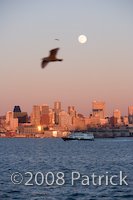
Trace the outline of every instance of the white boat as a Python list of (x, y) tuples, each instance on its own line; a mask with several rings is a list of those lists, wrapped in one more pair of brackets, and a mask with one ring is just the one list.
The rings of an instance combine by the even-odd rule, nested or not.
[(72, 133), (66, 137), (62, 137), (62, 138), (64, 141), (69, 140), (94, 140), (94, 136), (93, 133), (85, 133), (79, 132), (76, 132)]

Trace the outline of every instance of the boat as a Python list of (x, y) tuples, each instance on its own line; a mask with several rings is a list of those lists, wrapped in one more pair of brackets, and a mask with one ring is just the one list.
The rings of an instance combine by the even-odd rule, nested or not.
[(94, 136), (93, 133), (86, 133), (78, 132), (74, 132), (69, 135), (65, 137), (62, 137), (62, 138), (64, 141), (69, 140), (94, 140)]

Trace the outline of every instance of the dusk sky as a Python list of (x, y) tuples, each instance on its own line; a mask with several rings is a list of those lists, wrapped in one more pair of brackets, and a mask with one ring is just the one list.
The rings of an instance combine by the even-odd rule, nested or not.
[[(0, 25), (1, 29), (0, 34), (0, 67), (1, 71), (0, 76), (0, 115), (4, 114), (8, 111), (13, 109), (14, 105), (20, 105), (23, 112), (27, 111), (30, 115), (33, 105), (38, 105), (47, 104), (52, 108), (54, 101), (58, 100), (62, 102), (62, 107), (66, 110), (68, 105), (75, 105), (77, 111), (87, 116), (91, 113), (91, 105), (93, 100), (101, 101), (105, 101), (107, 114), (111, 115), (114, 109), (120, 109), (123, 115), (127, 115), (127, 109), (129, 105), (133, 105), (133, 0), (41, 0), (0, 0)], [(58, 54), (58, 58), (63, 58), (63, 62), (49, 63), (45, 70), (40, 67), (41, 59), (49, 54), (49, 49), (60, 47)], [(78, 41), (78, 36), (82, 34), (87, 35), (87, 43), (81, 45)], [(57, 37), (59, 41), (55, 40)]]

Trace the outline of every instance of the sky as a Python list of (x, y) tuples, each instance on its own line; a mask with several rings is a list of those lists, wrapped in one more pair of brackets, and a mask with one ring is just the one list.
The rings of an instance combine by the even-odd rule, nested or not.
[[(1, 26), (0, 36), (0, 115), (4, 115), (8, 111), (13, 109), (14, 105), (20, 105), (22, 111), (27, 111), (30, 115), (33, 105), (38, 105), (47, 104), (52, 108), (55, 100), (61, 101), (63, 110), (67, 110), (67, 106), (74, 105), (77, 111), (87, 116), (91, 113), (92, 105), (92, 100), (103, 101), (106, 103), (106, 115), (112, 115), (114, 109), (120, 109), (123, 116), (127, 114), (128, 106), (133, 104), (133, 12), (133, 0), (53, 0), (0, 0), (0, 28)], [(45, 69), (41, 69), (40, 63), (42, 58), (48, 56), (49, 49), (59, 47), (58, 57), (63, 58), (63, 62), (49, 63)], [(82, 34), (87, 35), (87, 43), (83, 44), (78, 42), (78, 36)], [(57, 37), (59, 41), (55, 40)]]

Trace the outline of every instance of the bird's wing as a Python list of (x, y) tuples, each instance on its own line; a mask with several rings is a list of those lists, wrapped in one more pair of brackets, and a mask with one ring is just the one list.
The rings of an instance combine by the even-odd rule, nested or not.
[(50, 56), (49, 54), (50, 59), (56, 59), (56, 55), (59, 49), (60, 48), (56, 48), (51, 50), (50, 51)]
[(48, 61), (44, 58), (43, 58), (41, 63), (41, 67), (44, 68), (45, 68), (48, 63)]

